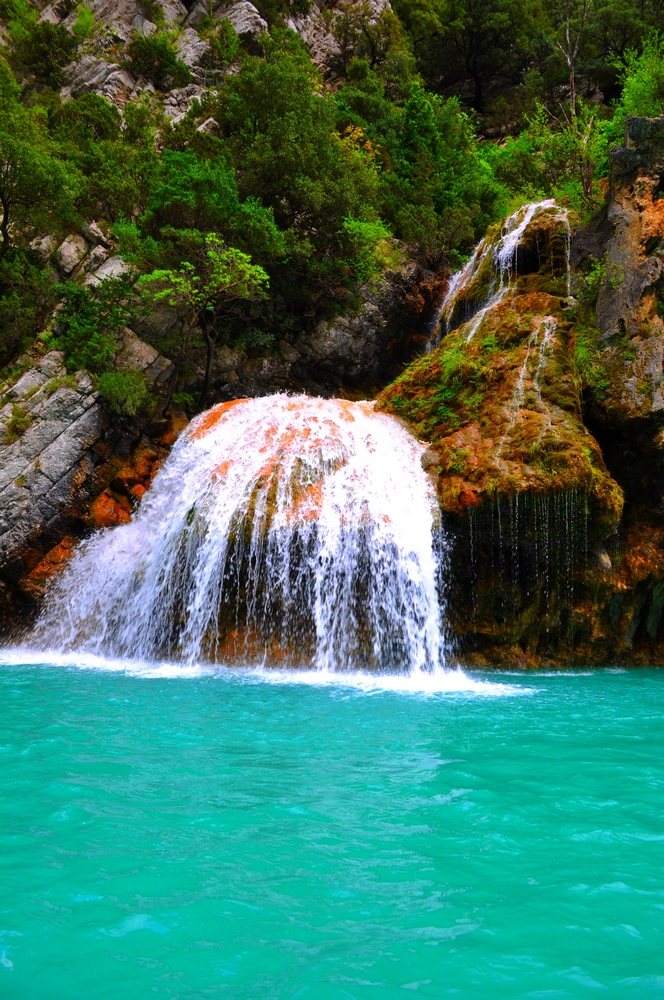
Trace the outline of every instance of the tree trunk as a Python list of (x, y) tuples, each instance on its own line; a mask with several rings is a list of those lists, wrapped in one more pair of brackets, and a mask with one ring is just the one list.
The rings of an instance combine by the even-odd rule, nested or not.
[(180, 351), (175, 362), (174, 372), (172, 376), (166, 401), (164, 408), (165, 413), (170, 406), (179, 375), (182, 362), (186, 353), (191, 335), (193, 331), (193, 326), (189, 326), (181, 347)]
[(9, 204), (4, 197), (0, 199), (0, 205), (2, 209), (2, 221), (0, 224), (0, 235), (2, 238), (2, 242), (0, 245), (0, 259), (3, 257), (9, 248), (10, 239), (9, 238), (9, 221), (10, 215), (9, 208)]
[(204, 381), (199, 402), (199, 409), (205, 409), (207, 405), (207, 401), (213, 369), (215, 353), (216, 342), (218, 334), (211, 328), (204, 319), (201, 323), (206, 344), (207, 353), (206, 360), (206, 367)]

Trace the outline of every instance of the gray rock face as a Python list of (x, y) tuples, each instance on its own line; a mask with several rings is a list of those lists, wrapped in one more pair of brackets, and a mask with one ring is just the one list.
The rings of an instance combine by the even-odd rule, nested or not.
[[(220, 0), (213, 4), (212, 11), (214, 20), (220, 21), (226, 19), (230, 21), (239, 37), (247, 39), (254, 39), (267, 32), (268, 28), (267, 22), (263, 19), (255, 6), (247, 0), (240, 0), (236, 3), (230, 5)], [(210, 6), (201, 0), (197, 1), (191, 8), (184, 23), (189, 27), (194, 27), (209, 16)]]
[[(141, 428), (135, 425), (132, 439), (125, 423), (113, 417), (95, 391), (90, 375), (83, 371), (67, 377), (62, 353), (52, 351), (30, 366), (13, 385), (0, 385), (0, 396), (6, 400), (0, 412), (0, 579), (13, 581), (23, 577), (40, 562), (44, 555), (69, 532), (80, 533), (81, 521), (96, 489), (96, 469), (112, 453), (127, 455), (140, 436)], [(126, 327), (122, 334), (116, 359), (117, 369), (140, 369), (153, 383), (164, 383), (173, 372), (173, 364)]]
[(93, 221), (82, 226), (81, 231), (83, 235), (90, 244), (95, 247), (100, 246), (108, 248), (108, 244), (107, 239), (103, 232), (96, 222)]
[(419, 289), (426, 285), (425, 273), (414, 264), (397, 271), (387, 272), (375, 287), (365, 286), (361, 289), (362, 305), (359, 310), (319, 324), (311, 335), (301, 335), (293, 346), (301, 358), (300, 365), (329, 383), (334, 380), (343, 385), (358, 386), (384, 385), (398, 374), (402, 362), (410, 358), (417, 333), (420, 314), (426, 306)]
[(65, 276), (69, 276), (88, 253), (90, 247), (84, 237), (77, 234), (73, 234), (68, 237), (59, 247), (56, 252), (55, 257), (58, 268)]
[[(426, 341), (429, 324), (446, 286), (446, 276), (424, 271), (415, 263), (385, 274), (374, 287), (365, 286), (359, 289), (360, 307), (335, 319), (320, 322), (313, 331), (301, 334), (293, 344), (281, 339), (276, 355), (246, 360), (242, 354), (226, 348), (218, 348), (214, 378), (214, 400), (220, 400), (264, 395), (280, 391), (307, 392), (314, 395), (333, 396), (349, 391), (372, 395), (403, 371), (403, 366)], [(197, 388), (192, 384), (186, 391)]]
[[(51, 352), (3, 393), (10, 399), (0, 412), (0, 431), (4, 444), (0, 444), (0, 566), (8, 574), (39, 562), (44, 546), (48, 548), (62, 537), (62, 523), (80, 495), (83, 487), (95, 464), (90, 449), (99, 438), (107, 419), (87, 373), (81, 371), (71, 380), (65, 381), (66, 373), (60, 352)], [(16, 440), (11, 440), (11, 421), (17, 412), (31, 423)]]
[(610, 196), (608, 206), (575, 235), (572, 251), (572, 264), (577, 266), (586, 260), (606, 261), (606, 275), (597, 299), (596, 322), (600, 332), (600, 345), (609, 383), (602, 399), (595, 402), (596, 415), (610, 427), (627, 427), (632, 420), (657, 422), (664, 407), (664, 325), (659, 304), (664, 300), (664, 200), (661, 196), (661, 179), (664, 174), (664, 118), (646, 119), (629, 117), (627, 121), (625, 145), (611, 150), (611, 173)]
[(120, 105), (146, 91), (154, 92), (154, 87), (151, 82), (143, 78), (137, 78), (131, 73), (117, 64), (91, 54), (85, 54), (64, 69), (64, 75), (66, 83), (60, 92), (62, 98), (77, 97), (89, 92), (94, 93)]

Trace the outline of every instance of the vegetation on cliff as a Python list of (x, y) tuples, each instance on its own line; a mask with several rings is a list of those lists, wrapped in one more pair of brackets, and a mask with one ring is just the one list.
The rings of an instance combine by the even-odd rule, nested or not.
[[(61, 90), (73, 61), (106, 52), (106, 29), (83, 4), (57, 25), (24, 0), (1, 0), (3, 32), (0, 59), (0, 197), (3, 213), (0, 254), (0, 363), (7, 364), (45, 324), (66, 283), (82, 283), (82, 269), (54, 275), (50, 254), (62, 238), (93, 218), (138, 271), (173, 270), (190, 263), (211, 234), (264, 270), (269, 280), (269, 295), (237, 306), (217, 319), (216, 342), (259, 354), (278, 352), (277, 343), (342, 310), (349, 289), (370, 280), (396, 258), (388, 241), (401, 240), (401, 250), (430, 265), (459, 264), (488, 227), (516, 201), (554, 194), (585, 211), (600, 201), (609, 144), (617, 139), (626, 114), (659, 112), (664, 95), (660, 40), (656, 34), (657, 12), (642, 4), (619, 8), (614, 0), (591, 6), (571, 1), (545, 10), (539, 2), (422, 0), (376, 11), (370, 4), (340, 3), (321, 12), (338, 49), (323, 77), (300, 37), (284, 27), (286, 17), (311, 13), (308, 2), (258, 3), (271, 31), (258, 39), (238, 38), (229, 20), (202, 19), (195, 31), (207, 46), (204, 71), (214, 84), (173, 121), (164, 115), (164, 96), (193, 79), (180, 47), (183, 33), (157, 3), (143, 4), (154, 28), (113, 44), (111, 57), (151, 87), (119, 106), (91, 90), (72, 97)], [(156, 345), (175, 356), (183, 344), (172, 337)], [(615, 30), (626, 16), (632, 34)], [(578, 43), (573, 53), (565, 46), (569, 33)]]

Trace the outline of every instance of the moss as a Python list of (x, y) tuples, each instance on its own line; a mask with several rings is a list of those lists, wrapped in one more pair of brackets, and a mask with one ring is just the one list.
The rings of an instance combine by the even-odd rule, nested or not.
[(7, 431), (5, 437), (5, 444), (10, 444), (17, 440), (28, 428), (33, 423), (33, 417), (20, 404), (14, 403), (12, 407), (12, 414), (7, 424)]
[(439, 455), (438, 491), (441, 505), (446, 511), (459, 512), (484, 503), (488, 497), (526, 493), (546, 495), (576, 492), (588, 500), (596, 530), (603, 536), (613, 530), (622, 510), (622, 492), (607, 472), (599, 447), (582, 423), (579, 388), (591, 378), (601, 385), (594, 332), (578, 326), (572, 331), (562, 297), (539, 291), (506, 299), (487, 312), (470, 341), (466, 324), (447, 336), (435, 351), (414, 361), (399, 378), (380, 395), (377, 407), (409, 421), (417, 437), (429, 441)]

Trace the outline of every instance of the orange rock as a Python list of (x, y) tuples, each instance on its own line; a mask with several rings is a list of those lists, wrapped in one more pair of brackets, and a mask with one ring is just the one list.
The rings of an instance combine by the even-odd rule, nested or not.
[(90, 515), (92, 523), (95, 528), (110, 527), (115, 525), (128, 523), (131, 519), (130, 514), (110, 492), (105, 491), (92, 504)]
[(44, 596), (50, 579), (61, 571), (73, 554), (74, 539), (69, 536), (65, 536), (20, 583), (20, 587), (26, 595), (35, 600), (41, 600)]

